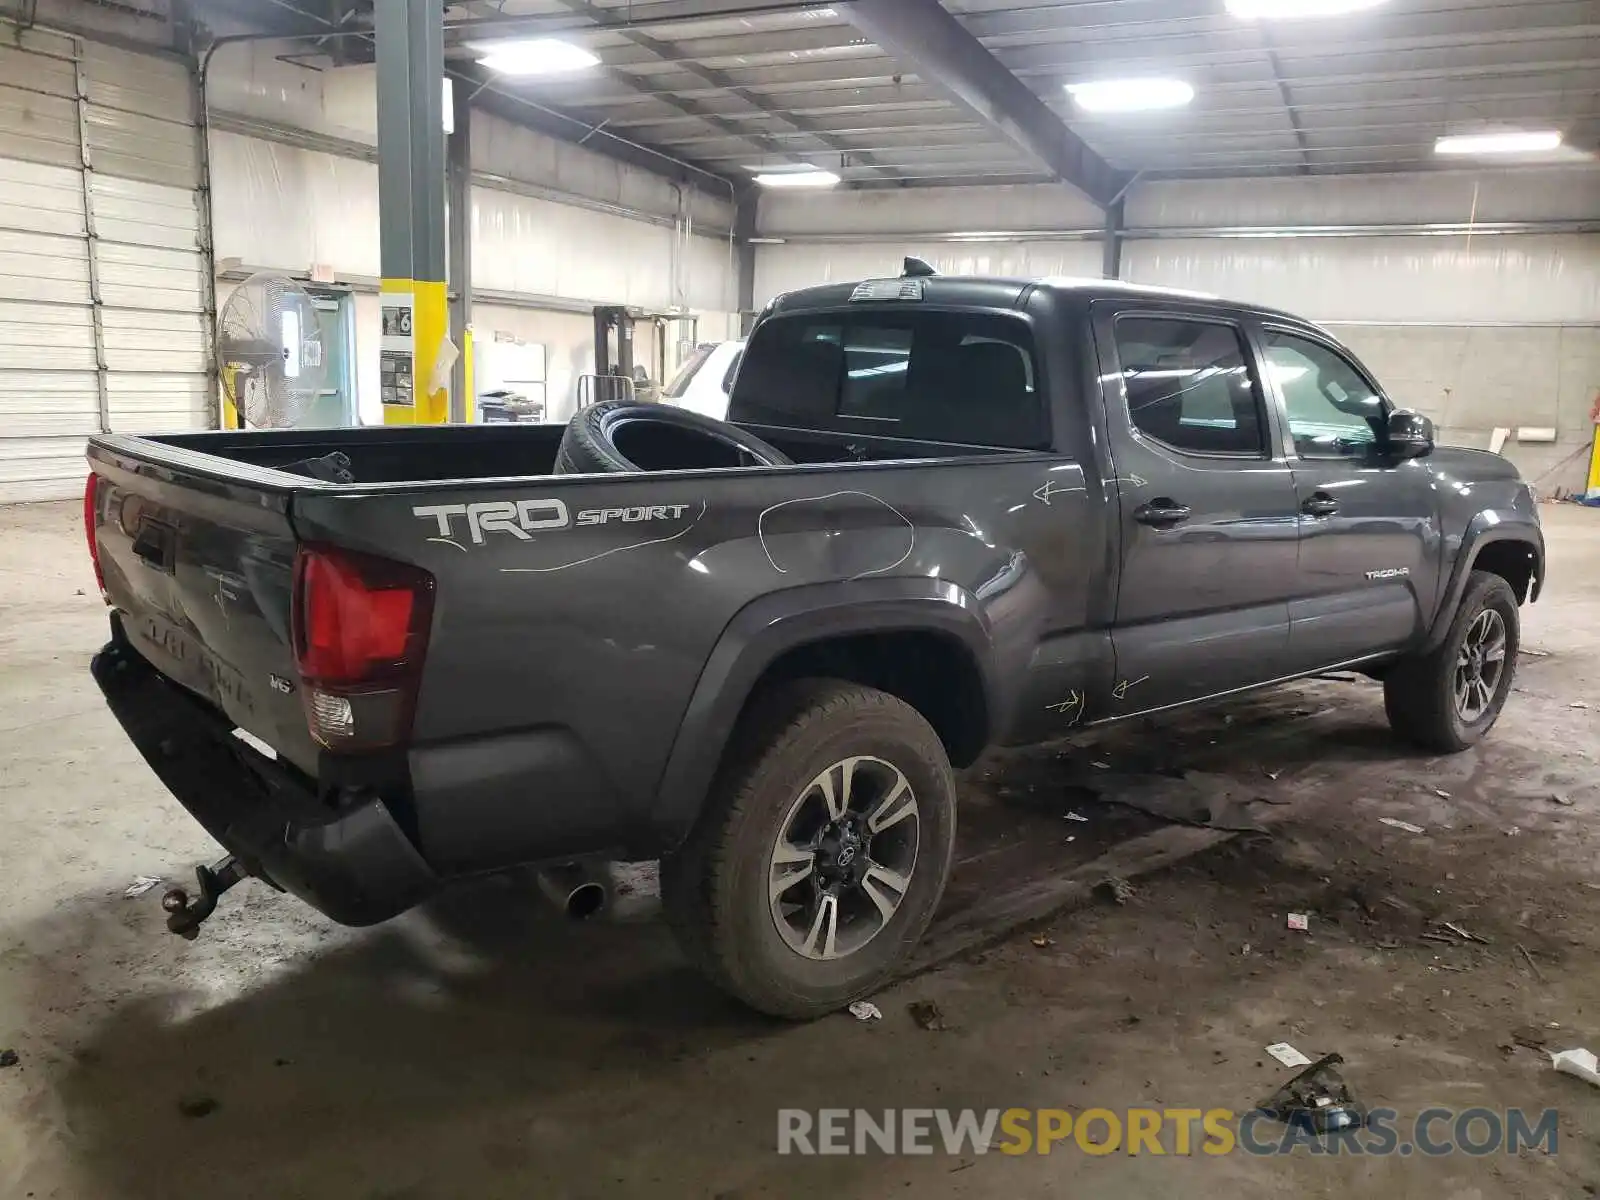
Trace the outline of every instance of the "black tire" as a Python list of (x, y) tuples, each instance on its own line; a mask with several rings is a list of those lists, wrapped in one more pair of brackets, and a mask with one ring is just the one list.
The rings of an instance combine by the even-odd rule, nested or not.
[[(556, 456), (553, 474), (619, 473), (704, 467), (792, 465), (792, 460), (762, 440), (734, 425), (693, 412), (665, 405), (612, 401), (581, 408), (568, 424)], [(638, 443), (632, 458), (617, 447), (618, 434)]]
[[(1385, 677), (1385, 707), (1392, 729), (1406, 740), (1435, 753), (1456, 753), (1472, 747), (1488, 733), (1498, 718), (1512, 686), (1520, 643), (1519, 606), (1508, 581), (1497, 575), (1474, 570), (1470, 575), (1444, 642), (1432, 652), (1398, 662)], [(1488, 703), (1481, 713), (1464, 715), (1457, 697), (1457, 674), (1470, 633), (1486, 612), (1497, 613), (1504, 630), (1504, 658)]]
[[(954, 845), (956, 819), (955, 780), (939, 736), (917, 711), (894, 696), (871, 688), (834, 680), (806, 680), (776, 688), (758, 701), (735, 730), (726, 761), (699, 820), (684, 845), (662, 862), (661, 889), (666, 916), (688, 958), (717, 985), (758, 1011), (795, 1021), (820, 1017), (872, 992), (890, 978), (926, 929), (944, 892)], [(808, 958), (784, 940), (768, 894), (774, 847), (810, 783), (835, 764), (854, 756), (871, 756), (900, 770), (915, 796), (918, 846), (907, 889), (892, 916), (860, 947), (833, 959)]]

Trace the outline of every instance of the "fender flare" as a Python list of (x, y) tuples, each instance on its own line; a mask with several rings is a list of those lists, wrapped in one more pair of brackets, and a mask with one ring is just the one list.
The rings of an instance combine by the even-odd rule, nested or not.
[(1495, 542), (1511, 541), (1527, 543), (1533, 549), (1535, 561), (1528, 599), (1530, 603), (1538, 598), (1544, 577), (1545, 549), (1542, 531), (1539, 525), (1520, 513), (1508, 510), (1486, 510), (1475, 515), (1464, 531), (1449, 581), (1423, 648), (1425, 653), (1436, 649), (1446, 637), (1466, 587), (1467, 581), (1484, 547)]
[(919, 632), (939, 634), (957, 641), (972, 656), (982, 680), (988, 723), (992, 730), (1002, 707), (990, 632), (978, 598), (954, 583), (932, 579), (886, 579), (810, 585), (770, 594), (751, 602), (730, 621), (709, 656), (686, 707), (654, 799), (650, 822), (661, 845), (671, 849), (684, 839), (698, 816), (739, 716), (764, 672), (785, 653), (807, 644), (872, 633)]

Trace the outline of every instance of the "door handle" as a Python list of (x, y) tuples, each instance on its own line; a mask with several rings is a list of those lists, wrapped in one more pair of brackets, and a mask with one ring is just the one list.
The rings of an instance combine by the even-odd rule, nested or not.
[(1338, 514), (1340, 507), (1336, 499), (1326, 493), (1318, 492), (1309, 497), (1302, 505), (1302, 512), (1309, 516), (1320, 518), (1331, 517)]
[(1138, 523), (1155, 528), (1169, 528), (1187, 521), (1192, 515), (1191, 508), (1164, 497), (1143, 504), (1133, 512), (1133, 517)]

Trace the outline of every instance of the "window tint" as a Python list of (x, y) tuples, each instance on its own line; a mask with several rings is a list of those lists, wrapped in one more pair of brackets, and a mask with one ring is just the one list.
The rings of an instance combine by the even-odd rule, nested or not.
[(907, 311), (800, 315), (770, 319), (756, 329), (735, 382), (730, 414), (740, 421), (999, 447), (1043, 448), (1049, 445), (1049, 429), (1034, 362), (1031, 331), (1021, 320), (980, 313)]
[(665, 398), (678, 399), (684, 395), (693, 379), (715, 350), (714, 342), (699, 345), (682, 365), (662, 393)]
[(1265, 334), (1267, 367), (1284, 397), (1290, 429), (1297, 454), (1303, 457), (1336, 457), (1362, 453), (1378, 441), (1384, 420), (1382, 400), (1351, 363), (1320, 343), (1288, 333), (1268, 329)]
[(1230, 325), (1170, 318), (1123, 317), (1115, 321), (1115, 338), (1131, 422), (1143, 433), (1183, 452), (1261, 455), (1265, 447), (1260, 410), (1239, 331)]

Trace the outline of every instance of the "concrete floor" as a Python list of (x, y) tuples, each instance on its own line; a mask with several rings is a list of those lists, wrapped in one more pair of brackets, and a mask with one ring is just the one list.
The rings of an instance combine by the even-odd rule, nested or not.
[[(1517, 1039), (1600, 1049), (1600, 742), (1600, 512), (1547, 507), (1551, 586), (1525, 618), (1525, 644), (1549, 653), (1525, 661), (1504, 720), (1480, 750), (1443, 761), (1413, 756), (1388, 738), (1375, 685), (1319, 682), (1082, 744), (990, 758), (967, 779), (955, 907), (989, 914), (967, 941), (992, 941), (877, 996), (884, 1020), (864, 1025), (843, 1014), (800, 1028), (754, 1018), (699, 982), (655, 921), (568, 927), (545, 912), (524, 880), (484, 881), (377, 929), (351, 932), (254, 883), (235, 890), (195, 944), (162, 933), (159, 892), (123, 898), (135, 874), (182, 879), (215, 849), (150, 775), (102, 708), (85, 666), (105, 632), (74, 506), (51, 504), (0, 512), (0, 1048), (15, 1047), (21, 1063), (0, 1071), (0, 1196), (89, 1200), (200, 1195), (367, 1198), (799, 1195), (825, 1186), (836, 1196), (1222, 1196), (1583, 1197), (1600, 1188), (1600, 1090), (1560, 1074)], [(1559, 1151), (1478, 1159), (1053, 1155), (797, 1159), (774, 1154), (778, 1107), (1250, 1107), (1288, 1076), (1262, 1049), (1283, 1040), (1313, 1055), (1337, 1049), (1360, 1100), (1412, 1115), (1429, 1106), (1561, 1109)], [(1035, 875), (1017, 915), (1049, 908), (1052, 855), (1066, 876), (1103, 829), (1146, 837), (1148, 819), (1068, 794), (1060, 781), (1087, 758), (1134, 766), (1155, 747), (1170, 761), (1250, 780), (1275, 798), (1273, 834), (1230, 839), (1141, 880), (1127, 905), (1096, 901), (1008, 931), (995, 925), (994, 897), (1025, 850)], [(910, 1001), (935, 1001), (948, 1029), (924, 1031), (906, 1013)], [(1437, 920), (1455, 921), (1489, 944), (1435, 942)], [(1310, 935), (1285, 930), (1287, 911), (1311, 913)], [(1208, 831), (1166, 829), (1196, 847), (1219, 841)], [(1421, 836), (1379, 824), (1384, 815), (1425, 827)]]

